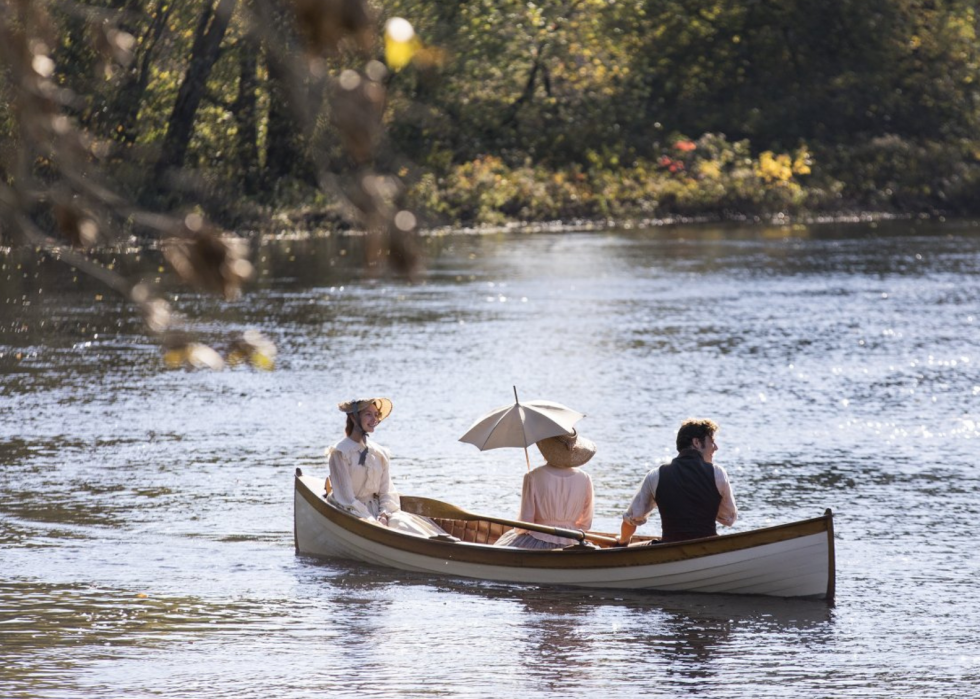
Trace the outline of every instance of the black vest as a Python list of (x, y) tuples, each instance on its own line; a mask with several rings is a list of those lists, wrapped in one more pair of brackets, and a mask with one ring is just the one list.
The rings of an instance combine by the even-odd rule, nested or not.
[(661, 519), (664, 542), (678, 541), (716, 535), (715, 521), (722, 498), (715, 482), (713, 465), (705, 462), (696, 450), (689, 448), (681, 451), (671, 463), (660, 466), (658, 487), (655, 496)]

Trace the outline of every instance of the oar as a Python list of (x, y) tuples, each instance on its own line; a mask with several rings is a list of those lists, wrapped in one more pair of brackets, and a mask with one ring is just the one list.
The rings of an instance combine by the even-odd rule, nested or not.
[(508, 526), (582, 541), (587, 540), (610, 544), (618, 543), (615, 538), (578, 530), (574, 530), (484, 515), (471, 513), (463, 509), (445, 502), (423, 497), (414, 497), (415, 500), (434, 504), (433, 512), (426, 516), (435, 517), (442, 517), (469, 520), (483, 520)]

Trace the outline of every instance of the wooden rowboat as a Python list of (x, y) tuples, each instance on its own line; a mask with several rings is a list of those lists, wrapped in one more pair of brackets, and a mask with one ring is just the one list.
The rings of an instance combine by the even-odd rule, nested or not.
[[(556, 550), (531, 550), (492, 546), (493, 542), (510, 528), (502, 519), (468, 513), (446, 503), (428, 498), (401, 496), (401, 509), (434, 519), (451, 537), (425, 538), (392, 530), (352, 516), (331, 504), (324, 498), (325, 479), (305, 476), (297, 468), (294, 499), (294, 535), (297, 554), (353, 560), (401, 570), (504, 582), (594, 588), (741, 594), (833, 600), (835, 592), (835, 560), (833, 518), (829, 508), (821, 517), (750, 531), (674, 543), (611, 547), (602, 540), (615, 535), (588, 536), (599, 541), (598, 547), (579, 545)], [(634, 541), (651, 541), (650, 537), (634, 537)]]

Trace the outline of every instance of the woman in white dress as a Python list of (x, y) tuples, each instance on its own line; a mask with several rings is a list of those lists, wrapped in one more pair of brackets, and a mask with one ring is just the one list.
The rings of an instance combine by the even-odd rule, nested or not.
[[(537, 445), (547, 463), (525, 474), (524, 478), (519, 519), (531, 523), (578, 530), (587, 530), (592, 526), (594, 493), (591, 476), (578, 468), (591, 459), (596, 450), (595, 444), (581, 437), (574, 430), (572, 434), (541, 440)], [(512, 528), (498, 539), (494, 545), (538, 549), (553, 549), (575, 544), (576, 540), (538, 532)]]
[(340, 403), (338, 408), (347, 415), (346, 437), (327, 449), (331, 490), (328, 497), (332, 503), (359, 517), (393, 529), (426, 537), (442, 535), (447, 533), (430, 520), (401, 510), (399, 496), (391, 480), (389, 469), (390, 456), (386, 448), (369, 440), (368, 436), (392, 411), (392, 402), (386, 398), (368, 398)]

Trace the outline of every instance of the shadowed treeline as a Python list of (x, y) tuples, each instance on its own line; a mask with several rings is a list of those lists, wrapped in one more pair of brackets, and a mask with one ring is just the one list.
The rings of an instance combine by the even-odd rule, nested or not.
[[(36, 71), (53, 86), (49, 97), (71, 124), (93, 140), (86, 154), (123, 194), (155, 209), (200, 206), (222, 225), (249, 228), (349, 226), (352, 213), (337, 204), (340, 193), (355, 212), (373, 211), (372, 199), (399, 199), (433, 225), (581, 217), (761, 214), (849, 209), (974, 212), (978, 125), (978, 21), (973, 3), (885, 0), (850, 3), (609, 0), (563, 0), (539, 4), (508, 0), (431, 3), (390, 0), (376, 7), (362, 0), (132, 0), (4, 0), (5, 111), (0, 119), (8, 156), (26, 147), (22, 121), (45, 107), (17, 98)], [(28, 153), (3, 159), (6, 180), (51, 168)], [(398, 52), (376, 40), (394, 16), (411, 22)], [(388, 180), (358, 184), (367, 167), (400, 175), (407, 188)], [(345, 68), (360, 71), (363, 83), (342, 80)]]

